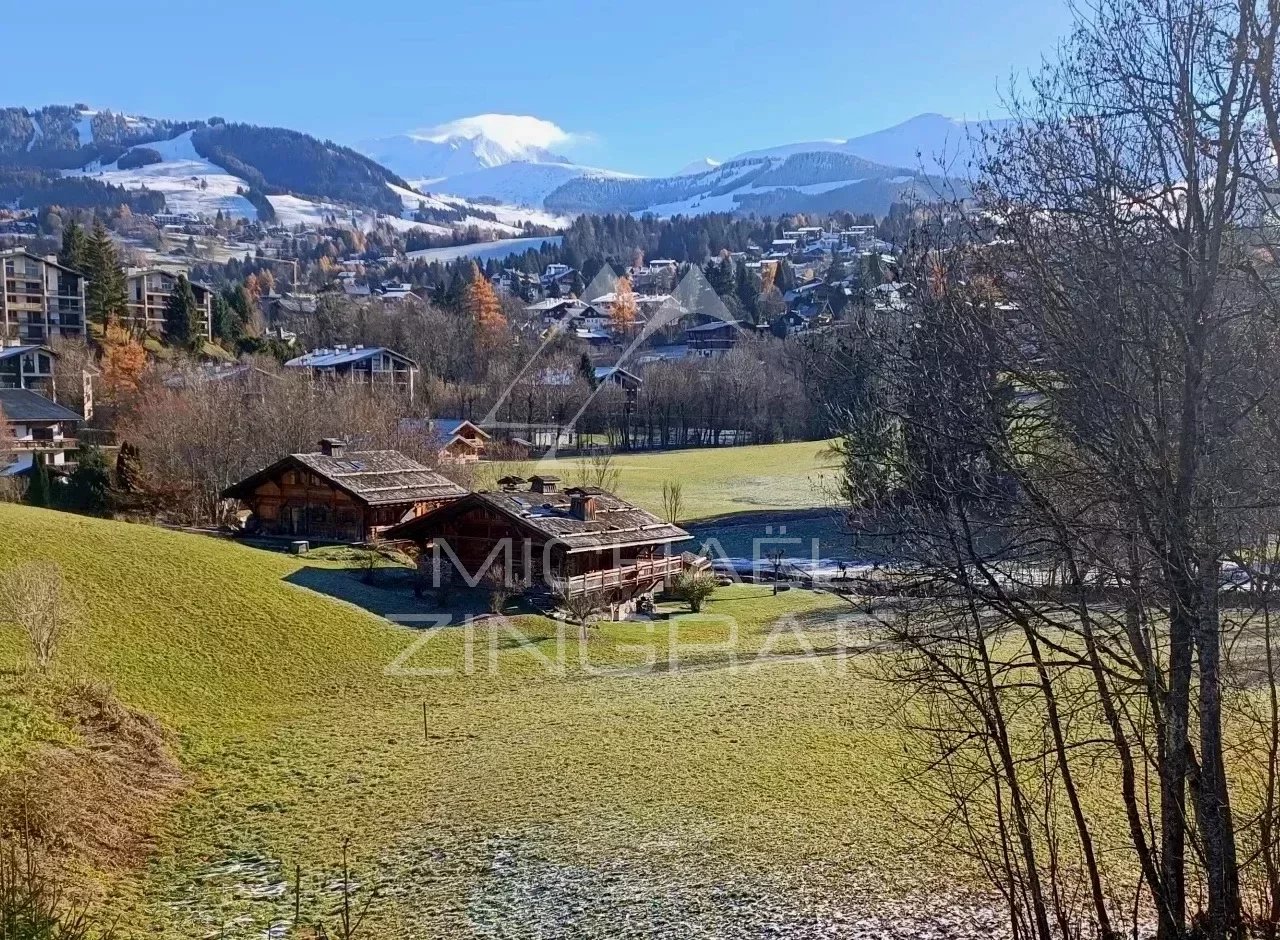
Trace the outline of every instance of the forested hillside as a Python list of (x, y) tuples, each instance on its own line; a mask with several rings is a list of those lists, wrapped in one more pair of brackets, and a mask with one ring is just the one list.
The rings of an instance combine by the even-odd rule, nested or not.
[(351, 149), (292, 130), (243, 124), (222, 124), (199, 128), (192, 136), (192, 144), (202, 157), (243, 178), (254, 188), (273, 195), (286, 193), (347, 202), (397, 215), (402, 211), (402, 199), (387, 187), (392, 185), (408, 188), (407, 183), (381, 165)]

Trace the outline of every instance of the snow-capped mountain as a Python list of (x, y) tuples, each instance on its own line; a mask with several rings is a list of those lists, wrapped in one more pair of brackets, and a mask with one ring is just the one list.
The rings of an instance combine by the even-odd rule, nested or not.
[(1009, 122), (1000, 120), (961, 120), (934, 113), (918, 115), (892, 127), (853, 138), (801, 142), (746, 152), (735, 158), (786, 157), (799, 153), (830, 152), (850, 154), (876, 163), (913, 169), (922, 169), (926, 172), (965, 175), (970, 168), (985, 132), (996, 130)]
[(544, 199), (545, 208), (566, 215), (581, 213), (651, 213), (662, 216), (727, 212), (754, 213), (762, 216), (801, 212), (823, 213), (839, 210), (884, 214), (892, 203), (913, 194), (925, 196), (940, 189), (942, 181), (904, 168), (881, 165), (846, 153), (823, 151), (803, 151), (784, 155), (757, 156), (737, 159), (700, 173), (672, 177), (622, 179), (581, 177), (567, 182)]
[(545, 163), (568, 164), (568, 160), (551, 149), (571, 142), (573, 136), (551, 122), (530, 116), (498, 114), (482, 114), (449, 122), (429, 129), (363, 141), (356, 148), (407, 179), (440, 179), (513, 163)]
[(706, 157), (701, 159), (693, 161), (686, 165), (674, 174), (676, 176), (687, 176), (700, 174), (718, 168), (723, 163), (710, 157)]
[[(669, 177), (640, 177), (558, 161), (518, 159), (454, 174), (414, 176), (417, 188), (473, 199), (496, 198), (505, 202), (541, 208), (559, 215), (599, 212), (651, 212), (659, 214), (714, 212), (753, 212), (761, 214), (844, 210), (883, 213), (891, 203), (914, 193), (926, 197), (943, 189), (942, 177), (967, 177), (981, 135), (1000, 122), (954, 120), (937, 114), (924, 114), (882, 131), (854, 138), (799, 142), (744, 153), (723, 164), (711, 158), (696, 160)], [(493, 141), (487, 133), (511, 130), (474, 119), (454, 124), (468, 127), (467, 154), (486, 153)], [(458, 146), (456, 127), (448, 139)]]
[(495, 199), (508, 204), (532, 207), (542, 207), (547, 197), (565, 183), (583, 177), (619, 179), (636, 179), (628, 174), (563, 162), (514, 162), (441, 178), (427, 178), (414, 180), (414, 185), (422, 191), (439, 192), (469, 199)]

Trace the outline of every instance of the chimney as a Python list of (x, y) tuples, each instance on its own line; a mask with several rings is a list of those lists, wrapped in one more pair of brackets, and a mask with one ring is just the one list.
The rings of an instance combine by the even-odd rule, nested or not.
[(318, 442), (323, 456), (339, 458), (343, 456), (347, 442), (340, 439), (332, 438), (326, 438)]
[(546, 476), (539, 475), (530, 477), (531, 491), (540, 494), (546, 494), (556, 492), (560, 478), (556, 476)]
[(595, 519), (596, 507), (596, 497), (592, 494), (580, 491), (571, 493), (570, 512), (573, 517), (581, 521), (589, 521)]

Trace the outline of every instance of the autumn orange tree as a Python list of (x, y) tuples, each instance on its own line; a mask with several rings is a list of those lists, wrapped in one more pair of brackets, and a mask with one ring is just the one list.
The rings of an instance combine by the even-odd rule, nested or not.
[(629, 277), (624, 276), (618, 280), (615, 290), (615, 298), (611, 308), (610, 317), (611, 326), (614, 332), (625, 335), (633, 330), (636, 322), (638, 311), (634, 293), (632, 289)]
[(147, 354), (142, 344), (132, 333), (117, 322), (112, 321), (106, 325), (101, 345), (101, 359), (100, 364), (104, 388), (108, 395), (115, 395), (121, 392), (134, 392), (138, 390), (141, 377), (147, 363)]
[(508, 326), (507, 320), (501, 309), (501, 304), (492, 286), (480, 271), (474, 262), (471, 267), (471, 275), (463, 295), (463, 310), (475, 325), (477, 348), (483, 351), (491, 351), (499, 346)]

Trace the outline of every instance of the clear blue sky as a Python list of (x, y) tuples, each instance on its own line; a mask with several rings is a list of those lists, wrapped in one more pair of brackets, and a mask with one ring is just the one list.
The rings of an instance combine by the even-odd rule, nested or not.
[(914, 2), (660, 0), (615, 4), (582, 0), (383, 0), (365, 3), (358, 0), (65, 0), (57, 3), (8, 3), (3, 27), (12, 40), (5, 48), (3, 104), (83, 103), (161, 117), (208, 117), (287, 126), (344, 142), (425, 127), (484, 111), (537, 115), (588, 138), (569, 149), (569, 156), (580, 162), (645, 173), (666, 173), (702, 155), (724, 158), (745, 150), (800, 140), (855, 136), (930, 110), (964, 118), (999, 115), (1001, 90), (1011, 74), (1032, 68), (1070, 25), (1064, 0), (918, 0)]

